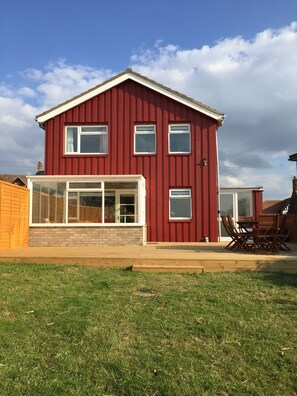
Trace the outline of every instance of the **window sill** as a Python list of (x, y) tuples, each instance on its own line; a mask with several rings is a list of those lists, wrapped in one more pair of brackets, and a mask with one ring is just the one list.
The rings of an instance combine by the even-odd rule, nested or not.
[(65, 158), (74, 157), (74, 158), (81, 157), (106, 157), (109, 155), (106, 153), (101, 153), (103, 154), (98, 153), (86, 154), (75, 153), (71, 154), (65, 153), (61, 156)]
[(122, 228), (129, 227), (144, 227), (145, 225), (146, 224), (136, 223), (31, 223), (29, 226), (33, 228), (46, 227), (50, 228), (53, 227), (62, 227), (60, 228), (67, 227), (74, 227), (72, 228), (79, 227), (90, 227), (94, 228), (103, 227), (111, 227), (109, 228), (116, 227), (124, 227)]
[(186, 223), (184, 222), (188, 223), (191, 223), (192, 221), (192, 219), (169, 219), (169, 223), (179, 223), (181, 222)]
[(187, 153), (183, 153), (179, 152), (173, 153), (169, 152), (168, 155), (173, 156), (171, 155), (178, 156), (190, 156), (192, 153), (191, 152)]
[(133, 153), (135, 154), (131, 154), (136, 157), (141, 156), (155, 156), (158, 154), (156, 153)]

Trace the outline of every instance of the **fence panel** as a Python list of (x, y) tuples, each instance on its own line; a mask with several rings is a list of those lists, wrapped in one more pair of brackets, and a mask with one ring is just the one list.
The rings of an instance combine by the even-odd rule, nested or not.
[(287, 220), (288, 228), (291, 228), (291, 232), (289, 238), (289, 242), (297, 242), (297, 214), (287, 214)]
[(0, 248), (6, 248), (27, 247), (29, 239), (29, 190), (23, 187), (0, 181)]

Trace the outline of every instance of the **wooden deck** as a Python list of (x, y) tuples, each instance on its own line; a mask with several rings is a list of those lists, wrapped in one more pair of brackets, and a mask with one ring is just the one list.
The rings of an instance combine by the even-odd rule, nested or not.
[(0, 249), (0, 262), (49, 264), (64, 265), (78, 265), (96, 267), (103, 267), (130, 268), (135, 271), (168, 272), (215, 272), (248, 270), (255, 271), (279, 271), (289, 273), (297, 273), (297, 244), (290, 244), (292, 252), (284, 252), (279, 255), (256, 255), (244, 252), (235, 253), (225, 249), (226, 243), (150, 243), (144, 246), (109, 246), (87, 247), (35, 248)]

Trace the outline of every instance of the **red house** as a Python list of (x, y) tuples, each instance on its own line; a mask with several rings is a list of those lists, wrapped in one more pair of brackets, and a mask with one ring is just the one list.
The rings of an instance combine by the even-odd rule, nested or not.
[(28, 177), (28, 182), (31, 192), (30, 246), (118, 244), (141, 244), (147, 241), (161, 241), (182, 242), (203, 241), (207, 237), (212, 241), (218, 241), (218, 190), (217, 129), (222, 125), (224, 114), (214, 109), (128, 69), (113, 78), (37, 116), (36, 120), (45, 131), (45, 160), (44, 175)]

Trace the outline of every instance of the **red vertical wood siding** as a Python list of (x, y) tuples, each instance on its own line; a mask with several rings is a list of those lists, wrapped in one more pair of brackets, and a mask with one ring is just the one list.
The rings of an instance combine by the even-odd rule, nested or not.
[[(213, 241), (217, 241), (218, 230), (217, 225), (217, 190), (216, 121), (201, 113), (137, 83), (129, 80), (46, 122), (45, 167), (45, 175), (119, 175), (140, 174), (145, 177), (147, 190), (146, 203), (146, 219), (148, 227), (148, 241), (162, 241), (183, 242), (202, 241), (206, 235)], [(108, 155), (64, 155), (65, 125), (90, 123), (108, 124)], [(192, 188), (192, 221), (169, 221), (169, 188)], [(168, 154), (168, 123), (191, 123), (191, 154), (181, 155)], [(134, 123), (154, 123), (156, 127), (156, 155), (134, 155)], [(207, 161), (207, 165), (203, 166), (204, 157)]]
[(253, 190), (252, 194), (253, 198), (253, 216), (257, 221), (259, 213), (263, 213), (263, 191), (259, 190)]

